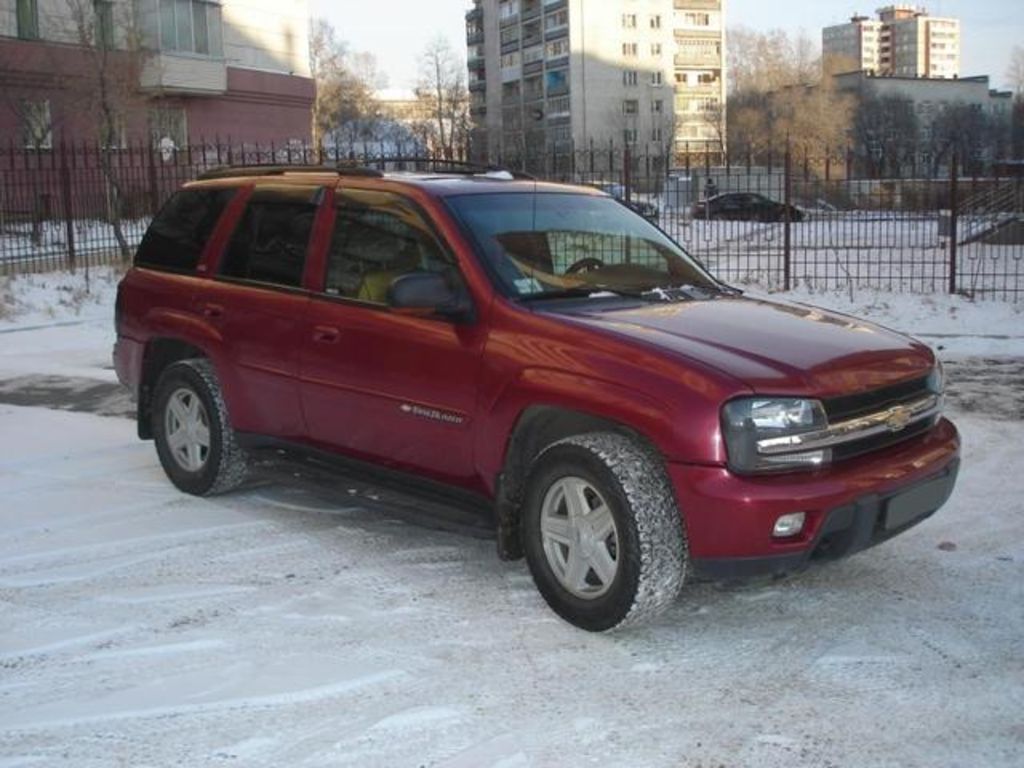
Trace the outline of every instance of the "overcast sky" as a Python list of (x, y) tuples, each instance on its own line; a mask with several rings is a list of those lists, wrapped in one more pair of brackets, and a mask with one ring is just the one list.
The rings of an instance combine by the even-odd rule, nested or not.
[[(473, 5), (470, 0), (310, 0), (312, 15), (326, 17), (353, 49), (374, 53), (392, 88), (410, 88), (415, 82), (417, 56), (429, 39), (439, 34), (449, 39), (461, 54), (465, 53), (464, 30), (464, 12)], [(942, 0), (924, 4), (932, 14), (958, 17), (962, 25), (962, 76), (988, 74), (996, 87), (1008, 86), (1005, 75), (1013, 45), (1024, 45), (1024, 2), (1020, 0)], [(778, 27), (794, 33), (802, 30), (819, 42), (822, 26), (846, 21), (854, 12), (870, 13), (889, 2), (854, 0), (774, 0), (727, 0), (727, 27), (741, 25), (762, 31)]]

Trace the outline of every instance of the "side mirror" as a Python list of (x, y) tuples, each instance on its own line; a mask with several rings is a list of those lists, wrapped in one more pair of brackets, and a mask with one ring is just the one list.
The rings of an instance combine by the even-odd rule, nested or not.
[(467, 319), (471, 313), (471, 304), (463, 292), (451, 286), (443, 274), (432, 272), (413, 272), (394, 278), (388, 290), (388, 305), (399, 313), (417, 316), (439, 316), (459, 320)]

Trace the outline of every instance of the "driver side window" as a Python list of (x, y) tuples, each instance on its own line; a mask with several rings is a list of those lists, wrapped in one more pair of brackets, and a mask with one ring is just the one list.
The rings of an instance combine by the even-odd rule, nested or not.
[(421, 214), (411, 202), (395, 194), (357, 190), (339, 191), (336, 220), (328, 257), (325, 290), (328, 294), (380, 304), (387, 303), (388, 290), (395, 279), (410, 272), (424, 271), (455, 275), (455, 268), (451, 259), (434, 236)]

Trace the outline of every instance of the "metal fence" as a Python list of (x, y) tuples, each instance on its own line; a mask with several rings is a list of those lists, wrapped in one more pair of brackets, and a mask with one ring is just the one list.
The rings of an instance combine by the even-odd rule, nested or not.
[[(857, 179), (848, 161), (795, 157), (786, 151), (757, 165), (749, 161), (716, 166), (685, 159), (673, 166), (657, 148), (639, 150), (610, 144), (520, 160), (495, 157), (495, 164), (551, 180), (596, 185), (631, 203), (725, 281), (768, 288), (859, 289), (924, 293), (961, 293), (975, 298), (1020, 301), (1024, 295), (1024, 180), (1018, 176), (965, 176), (955, 164), (939, 178)], [(388, 170), (427, 170), (444, 168), (445, 162), (401, 160), (401, 150), (360, 157), (334, 147), (282, 146), (231, 146), (206, 143), (181, 149), (163, 150), (142, 145), (111, 149), (67, 145), (48, 150), (0, 149), (0, 272), (72, 268), (127, 259), (162, 201), (182, 183), (213, 167), (234, 164), (355, 163)], [(747, 204), (724, 210), (704, 204), (707, 196), (728, 195)], [(753, 195), (775, 202), (774, 208), (756, 207)]]

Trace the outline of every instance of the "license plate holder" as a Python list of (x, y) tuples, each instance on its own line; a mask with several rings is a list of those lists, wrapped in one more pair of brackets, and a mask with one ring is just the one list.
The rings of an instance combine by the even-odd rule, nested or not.
[(949, 494), (950, 478), (944, 475), (891, 497), (885, 504), (884, 527), (888, 532), (903, 527), (916, 520), (933, 512), (944, 503)]

